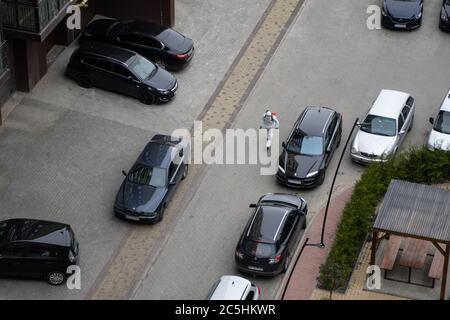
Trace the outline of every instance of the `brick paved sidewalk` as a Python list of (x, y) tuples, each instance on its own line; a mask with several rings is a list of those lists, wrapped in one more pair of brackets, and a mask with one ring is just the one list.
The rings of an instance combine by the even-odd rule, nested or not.
[[(287, 286), (284, 300), (309, 300), (316, 288), (317, 278), (321, 264), (325, 261), (335, 237), (336, 230), (345, 206), (352, 194), (353, 188), (350, 188), (343, 191), (332, 199), (330, 203), (324, 240), (326, 247), (322, 248), (311, 246), (306, 246), (303, 251), (293, 271), (292, 276)], [(310, 239), (308, 243), (319, 243), (320, 241), (323, 219), (325, 211), (325, 206), (314, 218), (307, 230), (306, 237)]]

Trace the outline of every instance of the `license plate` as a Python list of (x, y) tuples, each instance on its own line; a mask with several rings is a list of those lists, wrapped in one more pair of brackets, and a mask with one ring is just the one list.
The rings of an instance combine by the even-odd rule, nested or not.
[(263, 271), (263, 268), (251, 266), (248, 266), (248, 269), (253, 270), (259, 271)]
[(402, 24), (395, 24), (394, 26), (397, 28), (406, 28), (406, 25)]
[(140, 218), (138, 217), (127, 215), (126, 214), (126, 219), (130, 220), (139, 221), (140, 221)]

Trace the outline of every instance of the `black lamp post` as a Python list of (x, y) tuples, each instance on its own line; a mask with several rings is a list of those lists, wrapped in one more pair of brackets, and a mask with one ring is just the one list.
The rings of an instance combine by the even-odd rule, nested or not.
[(355, 128), (361, 124), (359, 124), (359, 120), (357, 117), (352, 127), (347, 139), (344, 147), (341, 154), (334, 176), (330, 189), (324, 216), (320, 243), (312, 244), (306, 244), (309, 246), (316, 246), (321, 248), (325, 247), (324, 238), (326, 223), (331, 198), (335, 183), (339, 170), (341, 163)]

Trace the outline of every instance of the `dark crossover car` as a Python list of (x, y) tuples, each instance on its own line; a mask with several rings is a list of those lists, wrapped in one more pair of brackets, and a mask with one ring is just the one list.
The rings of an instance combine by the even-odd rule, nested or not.
[(301, 188), (311, 188), (322, 184), (325, 178), (325, 172), (335, 151), (340, 145), (342, 129), (342, 116), (337, 112), (329, 108), (323, 107), (307, 107), (302, 113), (296, 122), (286, 142), (283, 142), (283, 150), (279, 158), (279, 163), (277, 175), (277, 179), (280, 183), (290, 187)]
[(192, 40), (172, 29), (158, 24), (140, 21), (120, 21), (113, 19), (98, 19), (89, 24), (82, 34), (80, 41), (94, 41), (105, 42), (135, 51), (147, 58), (155, 61), (163, 67), (174, 70), (182, 69), (192, 58), (194, 54), (194, 45)]
[(450, 32), (450, 0), (444, 0), (443, 3), (441, 11), (439, 27), (444, 31)]
[(172, 99), (175, 95), (178, 85), (176, 78), (168, 72), (135, 52), (125, 49), (101, 43), (92, 42), (83, 44), (73, 54), (66, 70), (66, 74), (77, 81), (80, 86), (87, 88), (94, 86), (111, 91), (138, 98), (142, 103), (149, 104), (166, 102)]
[(188, 172), (188, 165), (186, 160), (188, 144), (183, 139), (164, 135), (155, 135), (146, 146), (129, 172), (122, 172), (126, 176), (121, 186), (115, 199), (114, 211), (117, 216), (129, 220), (151, 223), (158, 222), (163, 219), (165, 209), (180, 181), (186, 177)]
[(51, 285), (59, 285), (64, 283), (67, 275), (67, 267), (78, 264), (78, 244), (73, 231), (69, 225), (55, 222), (27, 219), (12, 219), (10, 220), (0, 221), (0, 276), (9, 277), (46, 279)]
[(240, 271), (254, 275), (273, 276), (286, 271), (300, 238), (301, 230), (306, 227), (306, 217), (308, 209), (305, 200), (294, 195), (286, 194), (266, 194), (260, 198), (257, 204), (251, 204), (250, 207), (255, 209), (241, 236), (236, 248), (235, 255), (235, 259), (237, 267)]
[(423, 7), (423, 0), (383, 0), (382, 18), (381, 21), (383, 27), (390, 29), (407, 30), (411, 30), (416, 29), (420, 27), (422, 23)]

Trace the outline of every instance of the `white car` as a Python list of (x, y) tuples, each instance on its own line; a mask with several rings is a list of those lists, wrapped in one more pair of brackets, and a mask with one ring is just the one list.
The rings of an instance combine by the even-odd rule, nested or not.
[(415, 100), (410, 94), (393, 90), (382, 90), (370, 109), (363, 122), (359, 124), (359, 129), (353, 141), (351, 151), (351, 157), (353, 161), (363, 164), (386, 161), (388, 157), (396, 152), (403, 141), (408, 131), (410, 131), (413, 125), (415, 106)]
[(429, 119), (431, 124), (433, 124), (433, 127), (428, 137), (427, 146), (429, 150), (439, 149), (447, 151), (450, 151), (450, 89), (441, 106), (438, 114), (436, 120), (433, 118)]
[(250, 282), (250, 281), (244, 278), (236, 276), (222, 276), (219, 281), (216, 282), (211, 289), (208, 295), (207, 300), (258, 300), (260, 295), (260, 291), (258, 287)]

